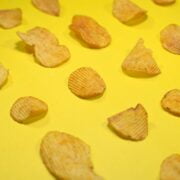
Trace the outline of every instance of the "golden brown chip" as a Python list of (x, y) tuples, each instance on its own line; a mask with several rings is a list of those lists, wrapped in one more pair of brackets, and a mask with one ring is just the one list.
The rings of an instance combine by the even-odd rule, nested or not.
[(171, 24), (167, 26), (161, 31), (160, 36), (161, 43), (164, 48), (170, 52), (176, 54), (180, 54), (180, 26), (179, 26), (175, 24)]
[(28, 120), (35, 117), (38, 117), (44, 114), (48, 111), (48, 107), (46, 103), (44, 102), (43, 101), (31, 96), (26, 96), (28, 97), (22, 97), (16, 100), (14, 104), (12, 106), (10, 112), (12, 118), (16, 121), (20, 123), (24, 123)]
[(156, 4), (163, 5), (168, 5), (174, 3), (175, 3), (176, 0), (153, 0)]
[(118, 135), (126, 139), (134, 140), (139, 141), (137, 140), (142, 140), (146, 138), (148, 134), (148, 119), (147, 121), (148, 116), (146, 111), (142, 105), (140, 104), (139, 104), (134, 108), (130, 108), (113, 116), (109, 118), (108, 119), (109, 127), (113, 129)]
[(32, 0), (33, 5), (38, 9), (48, 14), (56, 16), (59, 16), (60, 11), (60, 7), (59, 2), (58, 0)]
[(178, 154), (174, 154), (168, 157), (162, 162), (160, 172), (160, 180), (180, 180), (180, 155)]
[(82, 67), (71, 73), (71, 74), (69, 78), (68, 85), (68, 86), (72, 93), (79, 97), (84, 98), (86, 99), (95, 97), (103, 94), (105, 90), (106, 86), (105, 83), (101, 77), (92, 69), (88, 67)]
[(12, 28), (21, 24), (22, 18), (22, 13), (21, 9), (17, 8), (15, 9), (10, 9), (4, 10), (0, 10), (0, 26), (6, 29)]
[(3, 65), (0, 64), (0, 87), (2, 87), (6, 81), (8, 77), (8, 73), (9, 74), (7, 69), (4, 68)]
[(57, 131), (52, 131), (48, 133), (47, 133), (43, 139), (41, 143), (40, 149), (40, 153), (43, 161), (48, 170), (56, 177), (59, 179), (74, 180), (98, 180), (102, 179), (102, 178), (96, 175), (93, 171), (93, 165), (91, 161), (90, 154), (90, 149), (88, 145), (78, 138), (75, 137), (66, 133), (62, 133)]
[(140, 22), (146, 18), (146, 11), (135, 4), (129, 0), (114, 0), (113, 9), (113, 15), (119, 20), (123, 23), (128, 24), (135, 24)]
[(144, 41), (141, 39), (140, 39), (135, 46), (131, 51), (127, 57), (125, 59), (122, 65), (123, 70), (124, 70), (128, 73), (136, 75), (144, 75), (151, 76), (156, 75), (160, 73), (160, 70), (157, 65), (153, 57), (152, 58), (152, 53), (150, 49), (147, 49), (144, 45)]
[(75, 15), (72, 20), (72, 24), (70, 25), (70, 29), (82, 40), (91, 48), (103, 48), (109, 45), (111, 41), (111, 38), (107, 30), (100, 25), (93, 19), (91, 17), (79, 15)]
[(164, 110), (168, 111), (168, 112), (178, 116), (180, 116), (180, 90), (178, 89), (174, 89), (170, 91), (165, 94), (161, 101), (161, 104), (164, 109)]

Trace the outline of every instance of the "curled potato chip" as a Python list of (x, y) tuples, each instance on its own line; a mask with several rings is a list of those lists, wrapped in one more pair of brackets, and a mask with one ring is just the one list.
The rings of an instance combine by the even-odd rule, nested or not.
[(164, 48), (170, 52), (176, 54), (180, 54), (180, 26), (179, 26), (175, 24), (171, 24), (167, 26), (161, 31), (160, 36), (161, 43)]
[(6, 29), (12, 28), (21, 24), (22, 18), (22, 13), (21, 9), (17, 8), (15, 9), (10, 9), (4, 10), (0, 10), (0, 26)]
[(57, 131), (52, 131), (48, 133), (47, 133), (42, 140), (40, 148), (40, 153), (43, 161), (48, 170), (56, 177), (59, 179), (76, 180), (102, 180), (102, 178), (96, 175), (93, 171), (93, 165), (91, 161), (90, 154), (90, 147), (80, 139), (66, 133), (62, 133)]
[(38, 117), (44, 114), (48, 111), (48, 107), (46, 103), (44, 102), (43, 101), (31, 96), (26, 96), (28, 97), (22, 97), (16, 100), (14, 104), (12, 106), (10, 112), (11, 117), (16, 121), (20, 123), (24, 123), (28, 120), (35, 117)]
[(79, 97), (84, 98), (86, 99), (95, 97), (103, 94), (105, 90), (106, 86), (105, 83), (101, 77), (92, 69), (88, 67), (82, 67), (71, 73), (71, 74), (68, 81), (68, 86), (72, 93)]
[(139, 104), (134, 108), (130, 108), (113, 116), (109, 118), (108, 117), (109, 127), (111, 128), (121, 137), (126, 138), (124, 139), (136, 140), (136, 141), (145, 139), (147, 137), (148, 133), (148, 119), (147, 121), (148, 116), (146, 111), (142, 105), (140, 104)]
[(175, 3), (176, 0), (153, 0), (156, 4), (163, 5), (168, 5), (174, 3)]
[(135, 46), (131, 51), (127, 57), (125, 59), (122, 65), (123, 70), (124, 70), (128, 73), (132, 74), (136, 76), (137, 75), (144, 75), (151, 76), (156, 75), (160, 73), (160, 70), (157, 65), (154, 59), (153, 59), (151, 50), (146, 48), (144, 45), (144, 41), (141, 39), (139, 39), (139, 40)]
[(111, 41), (111, 38), (107, 30), (100, 25), (93, 19), (91, 17), (80, 15), (75, 15), (72, 20), (72, 24), (70, 25), (70, 29), (82, 40), (91, 48), (103, 48), (109, 45)]
[(8, 71), (8, 70), (4, 68), (4, 66), (0, 64), (0, 87), (2, 87), (6, 81), (8, 77), (9, 72)]
[(129, 0), (114, 0), (113, 7), (113, 15), (119, 20), (123, 23), (128, 24), (136, 24), (140, 22), (146, 18), (146, 11), (141, 8)]
[(58, 0), (32, 0), (33, 5), (38, 9), (48, 14), (56, 16), (59, 16), (60, 11), (60, 7), (59, 2)]
[(180, 178), (180, 155), (178, 154), (174, 154), (168, 157), (162, 162), (160, 170), (160, 180), (179, 180)]

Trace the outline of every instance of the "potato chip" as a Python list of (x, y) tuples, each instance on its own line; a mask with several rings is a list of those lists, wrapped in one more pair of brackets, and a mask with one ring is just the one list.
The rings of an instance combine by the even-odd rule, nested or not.
[(4, 66), (0, 64), (0, 87), (2, 87), (5, 83), (8, 77), (9, 72), (8, 71), (8, 70), (4, 68)]
[(138, 140), (142, 140), (146, 138), (148, 134), (148, 119), (147, 121), (148, 116), (146, 111), (142, 105), (140, 104), (139, 104), (134, 108), (130, 108), (113, 116), (109, 118), (108, 119), (109, 127), (115, 131), (120, 137), (127, 139), (138, 141)]
[(93, 19), (91, 17), (80, 15), (75, 15), (72, 20), (72, 24), (70, 25), (70, 29), (82, 40), (91, 48), (103, 48), (109, 45), (111, 41), (111, 38), (107, 30), (100, 25)]
[(163, 5), (168, 5), (174, 3), (175, 3), (176, 0), (153, 0), (156, 4)]
[(46, 103), (44, 102), (43, 101), (31, 96), (26, 96), (28, 97), (22, 97), (16, 100), (14, 104), (12, 106), (10, 112), (11, 117), (16, 121), (20, 123), (25, 123), (28, 122), (26, 121), (35, 117), (40, 117), (40, 116), (45, 114), (48, 110), (48, 107)]
[(136, 24), (140, 22), (146, 18), (146, 11), (135, 4), (129, 0), (114, 0), (113, 9), (113, 15), (119, 20), (123, 23), (128, 24)]
[(22, 18), (22, 13), (21, 9), (17, 8), (15, 9), (10, 9), (4, 10), (0, 10), (0, 26), (3, 28), (7, 29), (12, 28), (21, 24)]
[(160, 36), (161, 43), (164, 48), (170, 52), (176, 54), (180, 54), (180, 26), (179, 26), (175, 24), (171, 24), (167, 26), (161, 31)]
[(91, 161), (90, 154), (90, 147), (80, 139), (66, 133), (62, 133), (57, 131), (52, 131), (48, 133), (47, 133), (43, 139), (41, 143), (40, 149), (40, 153), (43, 161), (48, 170), (57, 178), (59, 179), (74, 180), (98, 180), (102, 179), (102, 178), (96, 175), (93, 171), (93, 165)]
[(59, 16), (60, 11), (60, 7), (59, 2), (58, 0), (32, 0), (32, 2), (35, 7), (43, 12), (44, 12), (51, 15), (58, 16)]
[(161, 104), (164, 109), (165, 110), (172, 114), (179, 116), (180, 116), (180, 90), (178, 89), (175, 89), (171, 90), (165, 94), (161, 101)]
[(180, 180), (180, 155), (178, 154), (174, 154), (168, 157), (162, 162), (160, 170), (160, 180)]
[(96, 97), (102, 95), (104, 92), (106, 87), (105, 83), (101, 77), (92, 69), (88, 67), (82, 67), (71, 73), (71, 74), (69, 78), (68, 85), (68, 86), (72, 93), (79, 97), (87, 99), (90, 98)]
[(129, 54), (125, 59), (122, 65), (123, 70), (127, 72), (128, 73), (132, 74), (136, 76), (137, 75), (144, 75), (151, 76), (156, 75), (160, 73), (160, 70), (157, 65), (154, 59), (153, 59), (151, 50), (146, 48), (144, 45), (144, 41), (141, 39), (139, 39), (139, 40), (135, 46), (131, 51)]

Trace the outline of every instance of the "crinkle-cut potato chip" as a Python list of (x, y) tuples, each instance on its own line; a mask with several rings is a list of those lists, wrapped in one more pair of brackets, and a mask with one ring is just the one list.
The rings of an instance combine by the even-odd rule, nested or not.
[(146, 111), (142, 105), (140, 104), (139, 104), (134, 108), (130, 108), (113, 116), (109, 118), (108, 119), (108, 123), (109, 127), (113, 130), (121, 137), (125, 139), (136, 140), (134, 141), (142, 140), (146, 138), (148, 134), (148, 116)]
[(59, 16), (60, 12), (60, 8), (59, 1), (57, 0), (32, 0), (32, 2), (35, 7), (43, 12), (44, 12), (51, 15), (58, 16)]
[(131, 24), (135, 24), (139, 23), (144, 20), (147, 17), (146, 12), (147, 14), (146, 10), (143, 9), (138, 6), (131, 1), (129, 0), (114, 0), (113, 7), (113, 14), (117, 19), (123, 23), (131, 25)]
[(10, 112), (11, 117), (16, 121), (20, 123), (26, 123), (28, 119), (29, 120), (36, 117), (40, 117), (40, 116), (45, 114), (48, 110), (48, 107), (46, 103), (44, 102), (43, 101), (31, 96), (25, 96), (27, 97), (22, 97), (16, 100), (15, 102), (12, 106)]
[(153, 0), (156, 4), (163, 5), (167, 5), (175, 3), (176, 0)]
[(162, 162), (160, 170), (160, 180), (180, 180), (180, 155), (178, 154), (174, 154), (168, 157)]
[(175, 115), (180, 116), (180, 90), (178, 89), (175, 89), (171, 90), (165, 94), (161, 101), (161, 105), (163, 108), (165, 110), (170, 113)]
[(21, 9), (17, 8), (15, 9), (10, 9), (4, 10), (0, 10), (0, 26), (5, 29), (9, 29), (17, 26), (21, 24), (22, 18), (22, 13)]
[(144, 41), (141, 39), (139, 39), (139, 40), (135, 46), (131, 51), (128, 56), (127, 56), (122, 64), (122, 69), (128, 73), (131, 74), (140, 76), (143, 75), (152, 76), (156, 75), (160, 73), (160, 70), (157, 65), (153, 57), (152, 56), (152, 51), (144, 46)]
[(6, 81), (8, 77), (9, 72), (8, 71), (5, 67), (4, 69), (4, 66), (0, 64), (0, 87), (2, 87)]
[(101, 77), (91, 68), (87, 67), (82, 67), (71, 73), (70, 77), (69, 75), (68, 86), (72, 93), (81, 98), (87, 99), (90, 98), (96, 97), (102, 95), (104, 92), (106, 87), (105, 83)]
[(74, 180), (102, 180), (102, 178), (95, 174), (93, 170), (93, 165), (91, 161), (90, 152), (90, 147), (84, 142), (78, 138), (66, 133), (62, 133), (57, 131), (51, 131), (46, 134), (42, 140), (40, 147), (40, 154), (44, 163), (47, 168), (55, 177), (59, 179)]
[(72, 20), (72, 25), (71, 23), (70, 28), (75, 34), (75, 35), (85, 42), (90, 48), (103, 48), (109, 45), (111, 41), (111, 38), (109, 34), (106, 29), (99, 24), (93, 19), (91, 17), (80, 15), (75, 15)]
[(180, 54), (180, 26), (175, 24), (171, 24), (167, 26), (160, 32), (160, 38), (162, 46), (167, 50), (172, 53), (176, 54)]

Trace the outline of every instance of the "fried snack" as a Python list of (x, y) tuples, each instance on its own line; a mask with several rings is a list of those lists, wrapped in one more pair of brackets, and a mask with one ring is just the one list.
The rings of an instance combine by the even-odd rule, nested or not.
[(0, 64), (0, 88), (3, 86), (6, 81), (8, 77), (9, 72), (8, 71), (8, 70), (4, 68), (4, 66)]
[(42, 140), (40, 148), (40, 154), (44, 163), (47, 168), (55, 177), (59, 179), (74, 180), (102, 180), (102, 178), (96, 175), (93, 171), (93, 165), (91, 161), (90, 154), (90, 148), (86, 143), (79, 139), (71, 135), (64, 133), (63, 133), (56, 131), (52, 131), (48, 133), (47, 133), (43, 139)]
[(113, 130), (121, 137), (125, 139), (136, 140), (134, 141), (142, 140), (146, 138), (148, 134), (148, 116), (146, 111), (142, 105), (140, 104), (139, 104), (134, 108), (130, 108), (113, 116), (109, 118), (108, 119), (108, 123), (109, 127)]
[(163, 5), (167, 5), (175, 3), (176, 0), (153, 0), (156, 4)]
[(100, 25), (93, 19), (91, 17), (80, 15), (75, 15), (72, 20), (72, 24), (70, 25), (70, 29), (74, 32), (77, 37), (82, 40), (91, 48), (103, 48), (109, 45), (111, 41), (111, 38), (107, 30)]
[(180, 180), (180, 155), (178, 154), (174, 154), (168, 157), (162, 162), (160, 170), (160, 180)]
[(48, 110), (48, 107), (46, 103), (44, 102), (43, 101), (31, 96), (26, 96), (28, 97), (22, 97), (16, 100), (14, 104), (12, 106), (10, 112), (11, 117), (16, 121), (20, 123), (25, 123), (28, 122), (26, 121), (35, 117), (40, 117), (40, 116), (45, 114)]
[(179, 26), (175, 24), (171, 24), (167, 26), (160, 32), (160, 38), (162, 46), (167, 50), (172, 53), (176, 54), (180, 54), (180, 26)]
[(157, 65), (153, 57), (152, 56), (152, 51), (144, 46), (144, 41), (141, 39), (139, 39), (137, 43), (134, 48), (133, 48), (129, 54), (125, 59), (122, 65), (122, 69), (126, 72), (130, 74), (139, 75), (143, 75), (152, 76), (156, 75), (160, 73), (160, 70)]
[(140, 22), (145, 19), (147, 15), (146, 14), (147, 12), (143, 9), (138, 6), (129, 0), (114, 0), (113, 7), (113, 14), (117, 19), (123, 23), (128, 24), (136, 24)]
[(170, 113), (175, 115), (180, 116), (180, 90), (178, 89), (175, 89), (171, 90), (165, 94), (161, 101), (161, 105), (163, 108), (165, 110)]
[(104, 92), (106, 87), (105, 83), (101, 77), (92, 69), (88, 67), (82, 67), (71, 73), (71, 74), (68, 81), (68, 86), (72, 93), (79, 97), (87, 99), (90, 98), (96, 97), (102, 95)]
[(54, 16), (59, 16), (60, 12), (60, 8), (59, 1), (57, 0), (32, 0), (32, 4), (38, 9), (41, 10), (41, 11)]
[(17, 8), (15, 9), (10, 9), (4, 10), (0, 10), (0, 26), (5, 29), (9, 29), (17, 26), (21, 24), (22, 18), (22, 13), (21, 9)]

